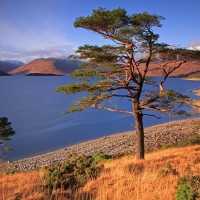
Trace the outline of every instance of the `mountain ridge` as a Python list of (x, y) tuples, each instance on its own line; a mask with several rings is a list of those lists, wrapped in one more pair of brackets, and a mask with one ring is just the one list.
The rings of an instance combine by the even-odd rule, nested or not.
[(0, 70), (7, 73), (10, 71), (15, 69), (19, 67), (19, 65), (15, 64), (0, 60)]
[(20, 66), (24, 65), (25, 63), (21, 61), (17, 60), (4, 60), (4, 62), (6, 62)]
[[(38, 75), (36, 74), (44, 75), (48, 74), (59, 75), (65, 75), (70, 73), (74, 71), (79, 68), (78, 64), (82, 61), (78, 61), (74, 62), (73, 61), (68, 59), (52, 58), (38, 58), (20, 67), (16, 68), (13, 70), (7, 72), (7, 73), (12, 74), (33, 74)], [(181, 77), (186, 77), (190, 75), (200, 71), (200, 62), (188, 61), (190, 62), (185, 63), (179, 68), (173, 72), (170, 76)], [(152, 70), (160, 67), (157, 63), (151, 63), (149, 69), (148, 75), (153, 76), (162, 76), (162, 70), (158, 69), (159, 70)], [(141, 63), (140, 67), (141, 71), (142, 72), (145, 68), (145, 64)], [(0, 68), (3, 71), (2, 69)]]
[(63, 75), (68, 74), (74, 71), (79, 68), (78, 63), (80, 62), (74, 62), (68, 59), (49, 58), (38, 58), (16, 69), (9, 71), (9, 74), (48, 74)]
[(5, 72), (0, 70), (0, 76), (11, 76), (11, 75)]

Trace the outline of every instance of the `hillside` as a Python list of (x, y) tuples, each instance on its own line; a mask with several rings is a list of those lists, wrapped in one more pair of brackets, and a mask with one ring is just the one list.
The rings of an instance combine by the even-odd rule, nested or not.
[[(45, 58), (40, 58), (35, 60), (34, 60), (16, 69), (9, 71), (9, 74), (48, 74), (63, 75), (68, 74), (72, 72), (78, 68), (78, 64), (80, 61), (79, 62), (75, 62), (65, 59), (59, 59), (51, 58), (43, 59)], [(194, 73), (199, 72), (200, 72), (200, 63), (189, 62), (184, 64), (181, 67), (171, 74), (171, 76), (187, 77), (188, 76)], [(150, 67), (150, 72), (149, 70), (148, 75), (161, 76), (163, 71), (159, 70), (152, 70), (152, 69), (160, 67), (156, 64), (152, 63)], [(144, 68), (144, 64), (141, 64), (141, 70), (145, 69)], [(0, 67), (0, 70), (4, 71), (6, 70), (2, 70)]]
[[(197, 119), (174, 121), (153, 127), (163, 136), (165, 131), (170, 138), (175, 135), (175, 140), (168, 140), (162, 144), (163, 140), (157, 140), (158, 134), (149, 129), (150, 132), (155, 136), (154, 141), (150, 140), (144, 141), (151, 146), (157, 146), (154, 144), (159, 143), (159, 147), (153, 148), (148, 152), (146, 147), (145, 160), (136, 160), (134, 153), (128, 153), (128, 145), (125, 152), (121, 151), (112, 155), (108, 154), (96, 153), (86, 157), (86, 153), (82, 153), (83, 146), (75, 147), (82, 150), (78, 153), (74, 150), (65, 154), (65, 152), (59, 155), (57, 150), (50, 153), (56, 159), (51, 162), (46, 162), (49, 158), (49, 153), (16, 161), (3, 162), (0, 158), (0, 193), (5, 199), (42, 200), (56, 199), (63, 200), (67, 199), (72, 200), (152, 200), (158, 199), (162, 200), (175, 200), (175, 195), (180, 188), (179, 193), (183, 194), (185, 188), (178, 185), (178, 180), (183, 177), (186, 183), (194, 183), (189, 190), (190, 194), (197, 193), (200, 198), (200, 121), (198, 117)], [(90, 149), (97, 148), (96, 143), (90, 143), (84, 142)], [(183, 135), (185, 132), (192, 132), (193, 134), (180, 140), (179, 136)], [(125, 143), (119, 138), (113, 143), (118, 143), (120, 147)], [(193, 199), (195, 198), (176, 198), (176, 200)], [(104, 143), (108, 140), (104, 136)], [(67, 152), (68, 147), (62, 150)], [(29, 167), (32, 165), (36, 166), (36, 168)], [(63, 159), (59, 160), (62, 155)], [(150, 136), (146, 135), (147, 139)], [(105, 149), (102, 143), (101, 146)], [(177, 129), (174, 129), (175, 125)], [(111, 144), (112, 147), (116, 147)]]
[[(147, 154), (146, 159), (141, 161), (135, 161), (133, 157), (130, 156), (124, 157), (113, 162), (107, 163), (105, 165), (104, 171), (98, 179), (90, 181), (83, 189), (82, 193), (86, 193), (93, 197), (90, 199), (101, 200), (105, 200), (109, 199), (116, 200), (118, 199), (123, 200), (153, 200), (157, 199), (170, 200), (174, 200), (177, 191), (178, 185), (178, 179), (187, 175), (200, 177), (200, 173), (199, 169), (200, 165), (199, 158), (200, 160), (200, 145), (191, 147), (175, 149), (170, 149)], [(199, 181), (195, 184), (200, 188), (200, 183)], [(178, 198), (180, 199), (188, 199), (190, 198)]]
[[(182, 65), (181, 66), (181, 67), (174, 71), (170, 76), (186, 77), (194, 73), (199, 72), (200, 72), (200, 63), (191, 62), (191, 61), (186, 63)], [(157, 64), (152, 63), (149, 69), (151, 70), (148, 73), (148, 75), (160, 76), (162, 75), (162, 71), (160, 70), (154, 70), (152, 69), (159, 68), (159, 65)], [(144, 63), (142, 67), (144, 70)]]
[(23, 65), (26, 64), (21, 61), (17, 60), (4, 60), (4, 62), (6, 62), (14, 64), (18, 66), (18, 67)]
[(0, 76), (9, 76), (11, 75), (7, 73), (0, 70)]
[[(100, 176), (96, 179), (91, 180), (82, 188), (69, 190), (50, 188), (45, 187), (42, 178), (44, 173), (44, 169), (27, 173), (18, 173), (7, 175), (0, 175), (0, 192), (3, 199), (46, 200), (53, 199), (66, 200), (64, 199), (74, 200), (72, 199), (81, 200), (154, 200), (158, 199), (169, 200), (174, 200), (177, 192), (178, 184), (178, 178), (187, 177), (187, 173), (192, 178), (200, 177), (200, 145), (187, 147), (162, 150), (147, 154), (145, 160), (137, 161), (134, 156), (129, 155), (118, 159), (110, 160), (104, 163), (104, 168)], [(200, 181), (197, 181), (193, 187), (200, 188)], [(184, 190), (187, 192), (189, 186)], [(185, 200), (190, 198), (181, 198)], [(180, 191), (185, 191), (179, 188)], [(192, 192), (190, 189), (190, 195)]]
[(67, 74), (72, 72), (76, 69), (78, 68), (78, 62), (74, 62), (69, 60), (63, 59), (57, 59), (51, 58), (43, 59), (45, 58), (41, 58), (32, 61), (14, 70), (8, 72), (11, 74), (51, 74), (62, 75)]
[(0, 70), (4, 72), (8, 72), (15, 69), (19, 67), (19, 65), (17, 64), (15, 64), (3, 61), (0, 60)]
[(200, 70), (199, 72), (195, 72), (190, 74), (190, 75), (185, 78), (188, 80), (200, 80)]

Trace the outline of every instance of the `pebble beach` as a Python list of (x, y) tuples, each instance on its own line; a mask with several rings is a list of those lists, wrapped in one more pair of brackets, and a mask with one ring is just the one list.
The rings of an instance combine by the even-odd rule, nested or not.
[[(70, 153), (75, 153), (79, 155), (94, 155), (95, 153), (102, 152), (106, 154), (113, 155), (118, 155), (124, 153), (130, 153), (135, 152), (135, 147), (136, 135), (135, 131), (130, 131), (128, 132), (120, 133), (107, 136), (81, 143), (58, 150), (54, 151), (44, 154), (15, 161), (11, 161), (3, 164), (0, 167), (0, 171), (7, 169), (15, 169), (18, 171), (28, 171), (38, 169), (44, 166), (53, 164), (65, 161)], [(178, 142), (191, 136), (199, 133), (198, 128), (198, 123), (200, 122), (200, 118), (193, 118), (195, 119), (181, 120), (177, 120), (162, 124), (146, 128), (145, 129), (145, 152), (156, 150), (160, 148), (165, 144)]]

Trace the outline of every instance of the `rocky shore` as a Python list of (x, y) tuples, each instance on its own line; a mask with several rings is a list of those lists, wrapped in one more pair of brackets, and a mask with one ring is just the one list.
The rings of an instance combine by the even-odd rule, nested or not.
[(200, 81), (200, 78), (184, 78), (182, 79), (186, 80), (199, 81)]
[[(198, 100), (192, 100), (192, 106), (198, 111), (200, 111), (200, 99), (196, 99)], [(200, 96), (200, 89), (195, 90), (191, 91), (194, 92), (196, 96)]]
[[(43, 166), (65, 161), (70, 153), (76, 153), (79, 155), (92, 155), (96, 153), (101, 152), (111, 155), (117, 155), (123, 153), (130, 153), (135, 151), (135, 142), (136, 138), (135, 131), (129, 131), (131, 132), (126, 132), (112, 135), (93, 140), (64, 148), (59, 150), (36, 156), (8, 163), (0, 166), (0, 170), (11, 169), (15, 169), (19, 171), (28, 171), (32, 170), (37, 169)], [(146, 152), (158, 149), (165, 144), (170, 143), (175, 143), (196, 134), (199, 134), (198, 129), (200, 118), (196, 118), (194, 119), (173, 121), (166, 123), (146, 128), (145, 129), (145, 150)]]
[(196, 96), (200, 96), (200, 89), (195, 90), (191, 91), (194, 92)]

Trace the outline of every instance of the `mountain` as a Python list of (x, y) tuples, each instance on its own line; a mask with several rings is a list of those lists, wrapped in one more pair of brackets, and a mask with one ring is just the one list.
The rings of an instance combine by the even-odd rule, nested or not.
[[(63, 75), (68, 74), (79, 68), (78, 63), (81, 61), (77, 62), (74, 62), (70, 60), (66, 59), (60, 59), (50, 58), (44, 59), (46, 58), (41, 58), (32, 61), (18, 68), (8, 72), (10, 73), (8, 74), (25, 74), (38, 76), (41, 75)], [(184, 64), (178, 69), (173, 72), (170, 76), (187, 77), (187, 76), (197, 72), (200, 72), (200, 63), (196, 63), (191, 61)], [(148, 75), (157, 76), (162, 76), (162, 71), (160, 70), (151, 70), (158, 67), (159, 69), (159, 65), (155, 63), (151, 63), (150, 68), (150, 72), (149, 70)], [(145, 64), (141, 63), (140, 67), (141, 71), (145, 69)]]
[(80, 62), (74, 62), (70, 60), (66, 59), (47, 58), (40, 58), (32, 61), (14, 70), (8, 72), (11, 74), (37, 74), (41, 75), (44, 74), (44, 75), (48, 74), (63, 75), (68, 74), (79, 68), (78, 63)]
[(17, 60), (4, 60), (4, 62), (6, 62), (17, 65), (17, 66), (21, 66), (25, 64), (25, 63), (22, 62)]
[(15, 69), (19, 67), (20, 66), (12, 63), (11, 63), (3, 61), (0, 60), (0, 70), (6, 72), (8, 72)]
[(0, 70), (0, 76), (11, 76), (11, 75), (7, 73)]
[[(187, 77), (189, 75), (193, 74), (197, 72), (200, 72), (200, 61), (199, 63), (191, 61), (188, 62), (183, 64), (182, 64), (180, 68), (176, 69), (171, 75), (170, 73), (170, 76), (181, 77)], [(159, 65), (155, 63), (152, 63), (150, 66), (149, 70), (148, 75), (153, 76), (162, 76), (162, 70), (152, 70), (155, 69), (159, 68)], [(145, 64), (142, 63), (141, 66), (141, 71), (145, 69)]]

